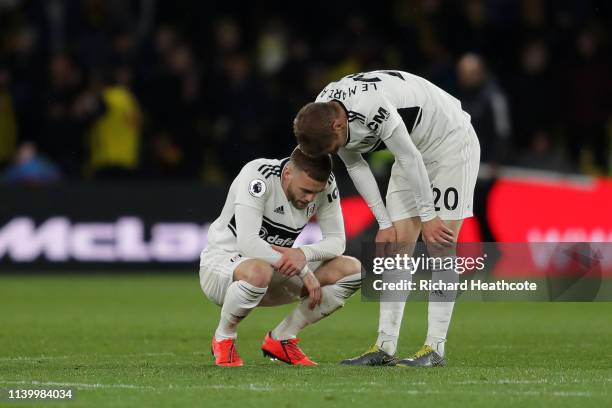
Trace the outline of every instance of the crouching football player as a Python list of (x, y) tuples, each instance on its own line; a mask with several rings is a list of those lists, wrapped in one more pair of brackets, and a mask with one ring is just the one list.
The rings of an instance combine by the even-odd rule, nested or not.
[[(320, 320), (343, 306), (345, 301), (361, 286), (361, 264), (357, 259), (342, 255), (345, 248), (345, 237), (343, 221), (336, 184), (331, 170), (333, 162), (328, 154), (314, 159), (306, 156), (296, 148), (290, 158), (282, 160), (259, 159), (247, 163), (233, 182), (221, 214), (209, 228), (207, 248), (202, 252), (200, 266), (200, 283), (204, 294), (221, 308), (220, 321), (212, 339), (212, 352), (217, 366), (242, 366), (243, 362), (236, 349), (237, 326), (256, 306), (274, 306), (299, 301), (295, 309), (277, 326), (265, 336), (261, 349), (265, 355), (293, 365), (317, 365), (298, 348), (298, 334), (301, 329)], [(322, 241), (292, 249), (293, 243), (315, 213), (322, 232)]]

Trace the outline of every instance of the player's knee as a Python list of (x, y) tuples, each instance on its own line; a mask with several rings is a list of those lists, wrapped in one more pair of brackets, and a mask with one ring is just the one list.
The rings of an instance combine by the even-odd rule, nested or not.
[(396, 230), (397, 237), (397, 241), (400, 246), (407, 246), (406, 251), (410, 251), (410, 247), (414, 247), (414, 243), (416, 243), (420, 234), (421, 228), (421, 223), (419, 217), (415, 217), (398, 221), (394, 223)]
[(244, 279), (250, 284), (256, 287), (262, 288), (267, 287), (271, 279), (273, 272), (272, 267), (268, 264), (262, 261), (256, 261), (248, 266), (248, 272)]
[(337, 281), (331, 287), (339, 306), (344, 305), (344, 301), (354, 294), (361, 286), (361, 262), (355, 258), (347, 256), (342, 257), (341, 265), (338, 269)]
[(447, 247), (436, 245), (427, 245), (427, 250), (430, 257), (437, 258), (450, 257), (456, 255), (456, 249), (455, 245)]
[(339, 266), (339, 270), (341, 277), (344, 277), (356, 274), (360, 274), (362, 269), (361, 262), (357, 259), (353, 257), (349, 256), (342, 256), (342, 261)]

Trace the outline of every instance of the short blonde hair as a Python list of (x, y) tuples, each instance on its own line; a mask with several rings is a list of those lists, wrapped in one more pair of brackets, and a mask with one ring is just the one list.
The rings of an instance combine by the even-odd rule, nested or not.
[(328, 150), (334, 141), (333, 122), (338, 117), (338, 111), (333, 102), (312, 102), (302, 107), (296, 116), (293, 126), (294, 133), (298, 144), (302, 152), (310, 156), (317, 156)]

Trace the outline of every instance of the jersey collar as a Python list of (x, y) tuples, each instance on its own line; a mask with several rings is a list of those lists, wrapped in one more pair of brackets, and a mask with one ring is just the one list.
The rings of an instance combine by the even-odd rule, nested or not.
[(345, 113), (347, 117), (347, 139), (345, 145), (345, 146), (349, 144), (350, 140), (350, 128), (348, 120), (349, 116), (349, 113), (347, 109), (343, 103), (339, 100), (337, 99), (334, 99), (330, 100), (337, 103), (341, 106)]
[(283, 159), (282, 159), (280, 163), (281, 171), (281, 175), (287, 163), (289, 162), (290, 158), (291, 157), (287, 157)]

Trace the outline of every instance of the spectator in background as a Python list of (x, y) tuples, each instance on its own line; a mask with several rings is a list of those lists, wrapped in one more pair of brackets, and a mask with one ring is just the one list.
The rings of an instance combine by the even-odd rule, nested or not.
[(279, 72), (286, 63), (289, 56), (288, 43), (287, 28), (281, 20), (272, 19), (266, 23), (259, 35), (257, 46), (257, 57), (258, 69), (265, 75), (269, 77), (278, 74)]
[(157, 68), (151, 78), (145, 82), (142, 91), (144, 107), (152, 114), (149, 118), (150, 148), (149, 154), (157, 176), (192, 178), (196, 177), (202, 162), (203, 138), (201, 134), (201, 118), (206, 112), (202, 105), (202, 87), (200, 69), (190, 46), (184, 43), (179, 43), (172, 28), (164, 28), (158, 35), (157, 51), (159, 60)]
[(216, 19), (213, 24), (213, 31), (212, 54), (213, 55), (212, 66), (214, 75), (218, 77), (223, 75), (223, 73), (226, 69), (226, 59), (236, 54), (243, 52), (245, 45), (243, 42), (243, 35), (241, 27), (235, 19), (223, 16)]
[(467, 47), (474, 52), (487, 58), (496, 56), (495, 44), (493, 40), (495, 37), (491, 21), (489, 17), (490, 10), (489, 9), (490, 4), (485, 0), (466, 0), (462, 2), (459, 2), (458, 19), (452, 19), (455, 23), (454, 28), (447, 39), (451, 44), (456, 56), (460, 56), (459, 52), (463, 50)]
[(482, 58), (475, 54), (465, 54), (459, 61), (457, 65), (457, 72), (459, 88), (458, 97), (462, 104), (463, 109), (471, 115), (471, 121), (480, 142), (481, 152), (481, 162), (491, 165), (491, 178), (479, 183), (479, 188), (475, 189), (474, 214), (480, 222), (480, 230), (483, 241), (487, 242), (496, 241), (486, 221), (487, 217), (486, 211), (489, 192), (496, 181), (498, 168), (505, 160), (507, 150), (510, 144), (511, 131), (510, 126), (510, 118), (506, 98), (496, 83), (489, 75)]
[(96, 179), (114, 179), (129, 178), (135, 175), (139, 165), (141, 134), (141, 113), (139, 104), (130, 88), (133, 73), (128, 66), (119, 66), (110, 70), (100, 87), (99, 93), (78, 105), (83, 108), (79, 113), (80, 117), (92, 116), (96, 118), (92, 122), (88, 137), (89, 158), (88, 169)]
[(272, 115), (267, 114), (265, 107), (269, 105), (269, 99), (254, 72), (250, 59), (245, 54), (236, 54), (225, 58), (224, 74), (217, 82), (216, 87), (212, 92), (216, 99), (214, 127), (215, 138), (221, 142), (221, 162), (227, 175), (231, 176), (237, 174), (243, 163), (258, 157), (265, 157), (269, 152), (269, 146), (276, 135), (270, 134), (269, 129), (270, 120), (274, 119)]
[(39, 149), (46, 155), (54, 159), (69, 177), (80, 177), (82, 169), (83, 156), (82, 139), (84, 128), (74, 113), (77, 104), (84, 87), (83, 73), (68, 54), (56, 54), (51, 59), (49, 66), (49, 85), (43, 97), (44, 106), (43, 119), (43, 125), (34, 136), (33, 140)]
[[(289, 132), (295, 111), (318, 92), (321, 86), (344, 73), (392, 66), (416, 73), (447, 89), (456, 81), (457, 60), (471, 51), (483, 59), (474, 64), (482, 85), (462, 85), (458, 95), (472, 115), (483, 146), (483, 160), (503, 160), (504, 146), (530, 153), (542, 151), (541, 134), (546, 134), (551, 146), (568, 151), (585, 172), (601, 174), (609, 164), (610, 149), (604, 126), (610, 121), (610, 23), (610, 8), (604, 0), (569, 0), (555, 3), (547, 0), (394, 0), (379, 8), (347, 1), (313, 3), (296, 13), (290, 4), (275, 6), (273, 10), (256, 3), (216, 3), (213, 9), (208, 3), (189, 0), (177, 2), (154, 0), (50, 0), (46, 1), (0, 0), (0, 58), (9, 69), (11, 104), (16, 123), (17, 140), (31, 140), (60, 166), (66, 178), (81, 178), (85, 160), (84, 142), (92, 120), (98, 120), (94, 102), (101, 91), (88, 87), (90, 77), (96, 78), (103, 66), (127, 66), (135, 78), (132, 93), (142, 107), (142, 138), (146, 141), (139, 172), (150, 177), (194, 178), (206, 173), (205, 181), (230, 180), (235, 172), (234, 154), (239, 151), (244, 160), (264, 154), (283, 155), (289, 147), (275, 137)], [(484, 73), (484, 63), (510, 96), (510, 109), (502, 109), (499, 87)], [(500, 126), (504, 111), (512, 112), (512, 140), (509, 136), (510, 126)]]
[(584, 173), (599, 174), (605, 174), (609, 169), (610, 142), (606, 130), (608, 123), (612, 118), (612, 80), (610, 76), (610, 55), (605, 53), (602, 46), (601, 28), (596, 26), (589, 26), (580, 31), (575, 44), (576, 54), (564, 80), (566, 118), (569, 126), (568, 142), (573, 163), (579, 164)]
[[(555, 78), (550, 69), (549, 57), (549, 48), (543, 40), (537, 39), (526, 42), (520, 52), (519, 65), (511, 81), (513, 85), (510, 90), (513, 109), (514, 129), (514, 136), (515, 146), (521, 150), (533, 148), (532, 141), (536, 134), (546, 134), (549, 138), (559, 119), (559, 103), (555, 86)], [(538, 139), (542, 139), (540, 135)]]
[(563, 151), (556, 145), (550, 133), (542, 129), (538, 129), (531, 135), (530, 144), (527, 149), (520, 154), (516, 162), (517, 166), (550, 171), (567, 173), (576, 171), (576, 168), (569, 163), (566, 158)]
[[(41, 98), (46, 88), (49, 69), (49, 59), (47, 55), (41, 55), (40, 38), (35, 26), (23, 21), (23, 24), (10, 33), (3, 44), (9, 45), (6, 61), (10, 72), (10, 91), (12, 95), (13, 109), (16, 117), (19, 140), (35, 140), (41, 131), (42, 118), (45, 107)], [(0, 56), (2, 52), (2, 32), (6, 27), (0, 19)]]
[(479, 138), (481, 147), (481, 162), (497, 165), (505, 160), (504, 154), (510, 142), (511, 131), (509, 110), (506, 97), (497, 84), (489, 75), (481, 58), (475, 54), (466, 54), (458, 61), (457, 70), (459, 89), (458, 97), (462, 103), (463, 109), (471, 115), (471, 121)]
[(10, 159), (14, 153), (17, 136), (17, 132), (16, 119), (13, 107), (12, 96), (10, 92), (10, 72), (5, 68), (0, 65), (0, 168), (2, 168)]
[(39, 154), (34, 144), (30, 142), (24, 142), (18, 149), (15, 158), (15, 163), (6, 169), (1, 178), (4, 183), (9, 184), (18, 184), (37, 185), (50, 183), (60, 181), (61, 175), (59, 168), (47, 158)]

